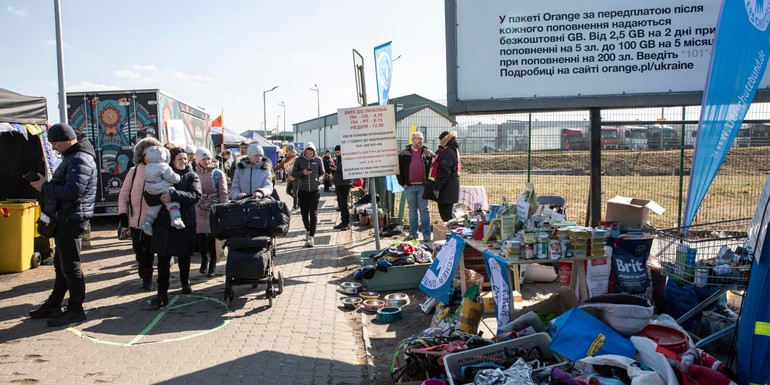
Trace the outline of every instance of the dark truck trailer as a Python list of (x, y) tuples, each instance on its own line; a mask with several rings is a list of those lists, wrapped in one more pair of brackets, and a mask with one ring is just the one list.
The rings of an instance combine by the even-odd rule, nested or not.
[(77, 131), (82, 132), (92, 143), (97, 155), (97, 163), (100, 168), (96, 201), (96, 215), (113, 215), (117, 213), (118, 195), (128, 170), (133, 166), (133, 147), (140, 140), (147, 137), (154, 137), (164, 144), (171, 143), (182, 146), (190, 144), (211, 149), (210, 116), (203, 110), (157, 89), (143, 90), (98, 91), (67, 93), (67, 112), (70, 125)]

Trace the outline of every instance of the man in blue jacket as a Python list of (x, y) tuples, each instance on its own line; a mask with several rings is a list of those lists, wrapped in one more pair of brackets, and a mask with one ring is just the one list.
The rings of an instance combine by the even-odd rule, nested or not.
[[(81, 266), (81, 237), (94, 213), (97, 175), (98, 170), (95, 160), (95, 152), (89, 141), (84, 137), (80, 139), (68, 124), (60, 123), (52, 126), (48, 132), (48, 140), (54, 149), (62, 155), (62, 162), (55, 170), (50, 181), (46, 181), (42, 175), (38, 174), (39, 179), (30, 183), (37, 191), (42, 191), (44, 202), (41, 214), (41, 220), (49, 219), (57, 224), (54, 236), (56, 246), (54, 256), (55, 278), (53, 290), (46, 301), (38, 308), (29, 312), (32, 319), (51, 318), (46, 322), (50, 326), (62, 326), (86, 320), (83, 304), (85, 297), (85, 282)], [(66, 292), (69, 292), (69, 300), (65, 312), (60, 308)]]

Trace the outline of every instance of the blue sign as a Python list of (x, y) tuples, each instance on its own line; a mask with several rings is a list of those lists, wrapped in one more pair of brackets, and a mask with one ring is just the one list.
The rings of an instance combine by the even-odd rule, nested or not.
[(377, 84), (378, 98), (378, 104), (383, 105), (387, 104), (389, 97), (389, 92), (392, 76), (392, 65), (391, 42), (388, 42), (379, 46), (375, 47), (374, 51), (375, 61), (375, 68)]
[(449, 239), (435, 257), (434, 261), (424, 275), (419, 287), (424, 293), (443, 303), (448, 304), (450, 299), (450, 295), (452, 290), (452, 283), (464, 251), (465, 243), (463, 239), (453, 232)]
[(769, 34), (767, 28), (770, 21), (770, 8), (764, 0), (724, 0), (718, 24), (706, 88), (704, 94), (690, 177), (682, 227), (691, 225), (695, 216), (743, 121), (767, 66)]
[(304, 149), (304, 142), (294, 142), (293, 144), (296, 151), (301, 154)]
[(504, 258), (486, 249), (482, 254), (485, 264), (494, 297), (494, 301), (495, 311), (498, 329), (510, 322), (510, 317), (512, 310), (512, 294), (511, 277), (509, 264)]

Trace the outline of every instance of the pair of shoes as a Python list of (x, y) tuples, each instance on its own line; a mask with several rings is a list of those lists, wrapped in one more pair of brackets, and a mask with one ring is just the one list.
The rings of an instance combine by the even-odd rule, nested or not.
[(167, 295), (163, 295), (159, 294), (154, 298), (152, 300), (150, 306), (154, 308), (159, 309), (162, 307), (167, 305), (169, 301)]
[(87, 318), (85, 313), (82, 307), (74, 308), (68, 307), (65, 311), (61, 313), (54, 318), (48, 320), (47, 325), (51, 327), (57, 327), (85, 321)]
[(182, 284), (182, 288), (181, 293), (186, 295), (187, 294), (191, 294), (192, 292), (191, 286), (189, 284)]
[(152, 291), (152, 278), (143, 278), (143, 280), (142, 287), (144, 291)]
[(314, 247), (314, 237), (309, 235), (308, 235), (306, 239), (306, 246), (309, 247)]
[(411, 241), (417, 239), (417, 235), (413, 235), (409, 234), (404, 239), (404, 241)]
[(152, 236), (153, 234), (152, 223), (147, 221), (144, 221), (140, 226), (140, 227), (143, 232), (149, 236)]
[(185, 227), (185, 225), (181, 218), (178, 218), (171, 221), (171, 226), (178, 230), (186, 228)]
[(29, 312), (29, 316), (33, 319), (52, 318), (56, 317), (63, 313), (60, 305), (51, 304), (47, 299), (37, 308)]

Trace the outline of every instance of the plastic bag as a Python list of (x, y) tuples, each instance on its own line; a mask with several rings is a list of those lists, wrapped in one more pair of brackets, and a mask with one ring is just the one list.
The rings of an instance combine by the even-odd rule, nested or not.
[(476, 376), (473, 383), (479, 385), (536, 385), (533, 381), (531, 376), (532, 370), (531, 366), (520, 357), (510, 368), (505, 370), (497, 369), (488, 369), (480, 371)]
[(483, 304), (480, 299), (479, 287), (475, 284), (473, 284), (465, 291), (459, 314), (458, 320), (460, 330), (470, 334), (476, 334), (484, 312)]

